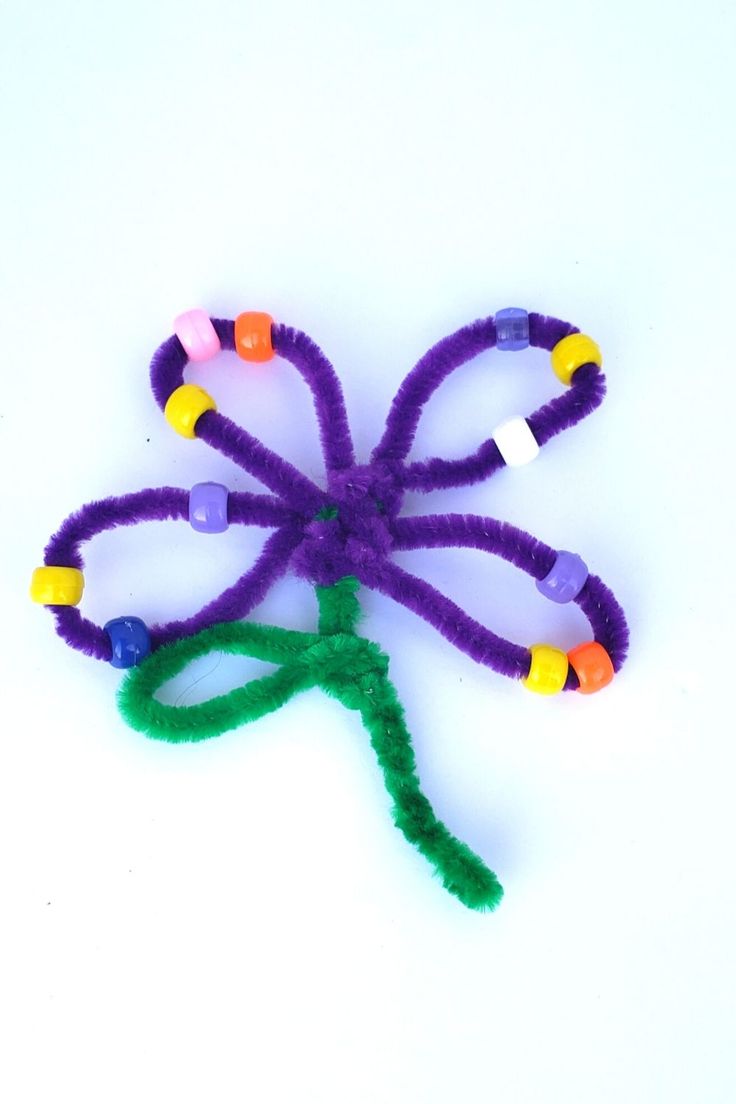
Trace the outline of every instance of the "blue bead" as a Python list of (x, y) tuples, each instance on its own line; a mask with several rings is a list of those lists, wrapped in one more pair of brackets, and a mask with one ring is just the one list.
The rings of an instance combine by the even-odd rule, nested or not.
[(524, 309), (512, 307), (498, 311), (495, 316), (496, 334), (496, 347), (503, 351), (518, 351), (529, 347), (529, 323), (528, 314)]
[(104, 629), (110, 638), (112, 649), (111, 666), (123, 669), (136, 666), (151, 652), (150, 634), (145, 624), (139, 617), (119, 617), (109, 621), (104, 625)]
[(536, 583), (537, 588), (545, 597), (559, 604), (570, 602), (576, 598), (586, 583), (589, 574), (587, 566), (583, 560), (578, 555), (565, 551), (560, 551), (551, 570), (546, 577)]
[(228, 527), (228, 514), (227, 509), (229, 492), (226, 486), (212, 482), (195, 484), (191, 489), (189, 501), (189, 519), (192, 526), (197, 532), (212, 533), (224, 532)]

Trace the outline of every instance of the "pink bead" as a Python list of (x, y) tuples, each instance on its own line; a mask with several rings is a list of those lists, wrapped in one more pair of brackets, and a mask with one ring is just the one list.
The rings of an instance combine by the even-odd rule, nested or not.
[(215, 356), (220, 350), (221, 346), (219, 338), (207, 313), (201, 309), (192, 309), (181, 314), (174, 320), (174, 330), (190, 360), (197, 362), (205, 361)]

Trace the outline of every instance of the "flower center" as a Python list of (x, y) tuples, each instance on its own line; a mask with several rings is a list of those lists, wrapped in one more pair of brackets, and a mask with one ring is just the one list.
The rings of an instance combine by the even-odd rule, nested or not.
[(398, 508), (399, 498), (393, 478), (388, 470), (379, 465), (365, 465), (329, 474), (329, 493), (334, 502), (319, 511), (313, 520), (305, 526), (304, 536), (293, 557), (293, 567), (298, 574), (319, 585), (331, 585), (346, 575), (361, 575), (361, 567), (373, 566), (389, 552), (392, 545), (391, 521)]

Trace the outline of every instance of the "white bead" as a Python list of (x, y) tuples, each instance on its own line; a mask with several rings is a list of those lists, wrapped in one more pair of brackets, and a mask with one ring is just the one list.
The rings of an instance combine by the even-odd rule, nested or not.
[(496, 428), (493, 434), (493, 438), (506, 464), (511, 467), (521, 466), (535, 459), (539, 452), (539, 446), (532, 432), (525, 419), (520, 416), (513, 416), (502, 423)]

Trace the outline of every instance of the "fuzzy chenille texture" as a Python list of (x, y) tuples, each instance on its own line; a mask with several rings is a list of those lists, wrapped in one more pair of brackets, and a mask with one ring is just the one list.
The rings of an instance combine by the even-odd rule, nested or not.
[[(395, 687), (388, 678), (388, 658), (377, 645), (354, 633), (360, 611), (356, 595), (359, 584), (356, 578), (345, 578), (330, 587), (318, 587), (319, 632), (307, 633), (250, 623), (222, 623), (162, 647), (142, 665), (129, 671), (119, 690), (119, 707), (128, 724), (154, 738), (176, 743), (207, 740), (284, 706), (294, 694), (318, 686), (349, 709), (358, 711), (371, 740), (390, 797), (394, 822), (401, 832), (433, 866), (445, 888), (469, 908), (480, 910), (494, 909), (504, 893), (494, 873), (438, 819), (430, 803), (421, 790), (411, 738)], [(160, 688), (193, 660), (211, 652), (244, 654), (279, 665), (278, 670), (208, 701), (192, 706), (168, 706), (155, 699)]]

